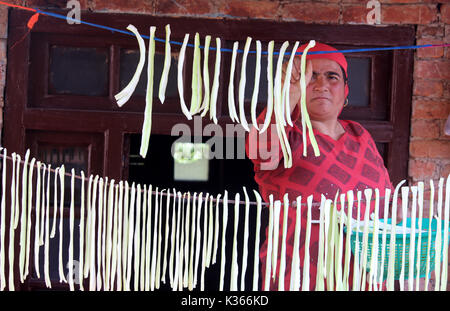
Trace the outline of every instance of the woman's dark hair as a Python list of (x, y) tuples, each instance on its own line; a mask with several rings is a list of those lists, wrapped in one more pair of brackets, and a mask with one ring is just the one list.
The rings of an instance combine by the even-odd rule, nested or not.
[(342, 71), (342, 72), (344, 79), (344, 84), (347, 84), (348, 82), (348, 78), (343, 67), (340, 65), (339, 65)]

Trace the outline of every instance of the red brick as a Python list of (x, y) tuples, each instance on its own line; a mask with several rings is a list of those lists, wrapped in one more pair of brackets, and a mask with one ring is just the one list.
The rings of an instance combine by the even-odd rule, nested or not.
[(8, 12), (8, 8), (5, 6), (0, 6), (0, 38), (7, 38)]
[(443, 85), (441, 81), (433, 81), (421, 79), (416, 79), (414, 82), (413, 95), (419, 96), (430, 97), (441, 97), (443, 94)]
[(130, 0), (126, 1), (118, 0), (96, 0), (94, 4), (92, 5), (92, 9), (98, 11), (132, 12), (145, 13), (153, 13), (153, 4), (151, 0)]
[(359, 5), (355, 4), (357, 5), (344, 5), (343, 8), (342, 15), (344, 24), (345, 23), (351, 23), (366, 24), (367, 22), (367, 15), (370, 10), (366, 8), (366, 4)]
[[(444, 56), (444, 47), (428, 47), (424, 48), (421, 48), (417, 49), (417, 56), (420, 58), (439, 58)], [(429, 44), (438, 45), (444, 44), (442, 39), (424, 38), (423, 38), (418, 40), (417, 41), (417, 45), (425, 45)]]
[(156, 2), (156, 13), (161, 14), (189, 15), (197, 15), (208, 14), (213, 11), (213, 5), (212, 1), (204, 0), (174, 0), (176, 1), (168, 0), (160, 0)]
[(442, 168), (440, 174), (441, 177), (447, 178), (448, 175), (449, 177), (450, 171), (450, 162), (449, 164), (445, 164)]
[(242, 1), (238, 0), (222, 1), (219, 7), (220, 13), (231, 16), (237, 17), (260, 18), (273, 18), (276, 16), (279, 5), (279, 2), (267, 1), (262, 1), (248, 0)]
[(338, 4), (315, 3), (311, 2), (304, 2), (299, 3), (288, 3), (283, 6), (281, 12), (282, 19), (287, 20), (294, 20), (315, 23), (338, 23), (340, 15), (340, 8)]
[(450, 143), (445, 141), (433, 140), (415, 140), (410, 143), (410, 154), (412, 157), (425, 158), (432, 158), (447, 159), (450, 153)]
[(450, 79), (450, 61), (446, 60), (445, 61), (431, 60), (418, 60), (415, 65), (414, 78), (433, 79)]
[(413, 5), (382, 5), (381, 10), (381, 23), (386, 24), (425, 24), (423, 25), (429, 24), (437, 20), (437, 10), (436, 6), (429, 5), (415, 4)]
[[(30, 0), (29, 2), (28, 0), (26, 6), (30, 7), (51, 8), (66, 9), (68, 0), (51, 1), (45, 0)], [(83, 10), (87, 9), (88, 5), (88, 0), (77, 0), (80, 4), (80, 9)], [(23, 5), (22, 1), (17, 1), (19, 5)]]
[(436, 166), (434, 162), (426, 160), (421, 160), (413, 159), (415, 160), (410, 160), (409, 165), (409, 176), (411, 176), (415, 179), (419, 179), (420, 180), (432, 178), (435, 176), (436, 168)]
[(450, 103), (447, 101), (441, 101), (417, 100), (413, 100), (412, 113), (412, 118), (425, 119), (442, 119), (446, 117), (450, 112)]
[(417, 37), (442, 37), (444, 34), (444, 27), (439, 25), (419, 25), (417, 28)]
[(411, 136), (415, 138), (439, 138), (440, 134), (440, 122), (433, 120), (413, 119), (411, 123)]
[(450, 24), (450, 4), (443, 4), (441, 7), (440, 14), (441, 12), (441, 16), (440, 20), (445, 23), (448, 24)]

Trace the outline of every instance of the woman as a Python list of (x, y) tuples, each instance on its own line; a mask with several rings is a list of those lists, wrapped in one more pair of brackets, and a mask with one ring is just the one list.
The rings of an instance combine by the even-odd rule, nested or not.
[[(256, 130), (252, 129), (247, 139), (247, 152), (257, 144), (257, 148), (261, 148), (267, 144), (278, 149), (278, 156), (265, 160), (259, 158), (253, 159), (256, 182), (265, 201), (268, 202), (271, 194), (275, 200), (282, 200), (284, 194), (288, 193), (290, 201), (301, 195), (303, 204), (308, 196), (313, 195), (314, 201), (319, 202), (323, 193), (328, 199), (334, 199), (337, 192), (342, 193), (353, 190), (356, 198), (356, 191), (368, 188), (378, 188), (382, 197), (386, 188), (392, 188), (389, 176), (382, 159), (370, 134), (358, 122), (337, 119), (342, 110), (348, 103), (348, 90), (347, 61), (341, 52), (332, 53), (307, 55), (306, 82), (306, 104), (315, 136), (320, 150), (320, 156), (315, 157), (309, 139), (307, 143), (307, 157), (303, 156), (302, 128), (300, 114), (300, 57), (295, 57), (290, 83), (290, 110), (294, 126), (286, 126), (286, 133), (292, 150), (293, 166), (287, 169), (283, 165), (281, 149), (277, 139), (263, 141)], [(319, 224), (313, 224), (311, 229), (310, 252), (310, 290), (315, 289), (319, 232)], [(290, 279), (290, 261), (292, 257), (293, 239), (295, 220), (295, 208), (290, 208), (288, 218), (286, 258), (285, 289), (289, 289)], [(302, 228), (300, 244), (300, 261), (303, 266), (306, 220), (306, 208), (302, 208)], [(265, 276), (265, 268), (267, 245), (267, 229), (266, 239), (259, 253), (262, 264), (262, 275)], [(332, 47), (318, 42), (309, 52), (318, 51), (338, 51)], [(315, 206), (312, 211), (312, 220), (319, 220), (319, 209)], [(258, 118), (258, 123), (264, 123), (266, 111), (264, 110)], [(274, 280), (270, 285), (271, 289), (278, 289), (278, 281)], [(264, 137), (277, 137), (275, 133), (267, 133)], [(296, 51), (301, 52), (306, 48), (306, 43)], [(278, 253), (277, 274), (278, 275), (280, 253)], [(263, 289), (265, 281), (263, 277)]]

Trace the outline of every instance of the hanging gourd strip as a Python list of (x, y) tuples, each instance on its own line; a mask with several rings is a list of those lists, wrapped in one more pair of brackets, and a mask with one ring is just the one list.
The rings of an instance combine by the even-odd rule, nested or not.
[(268, 43), (267, 54), (267, 79), (268, 83), (267, 90), (268, 91), (267, 98), (267, 108), (264, 123), (261, 129), (260, 128), (260, 133), (262, 133), (267, 130), (270, 124), (274, 107), (273, 96), (273, 60), (274, 46), (274, 42), (273, 40)]
[(200, 110), (202, 110), (201, 117), (203, 117), (206, 115), (210, 108), (210, 95), (211, 97), (210, 90), (209, 68), (209, 49), (211, 40), (211, 36), (207, 35), (205, 38), (204, 50), (203, 69), (203, 80), (204, 88), (205, 92), (202, 105)]
[(129, 100), (135, 90), (140, 78), (145, 62), (146, 49), (144, 41), (142, 37), (139, 33), (135, 26), (130, 24), (127, 28), (130, 31), (135, 35), (138, 42), (140, 54), (139, 62), (138, 63), (137, 68), (132, 78), (127, 86), (121, 91), (117, 94), (115, 96), (116, 101), (118, 106), (121, 107)]
[(244, 103), (245, 97), (246, 75), (247, 59), (250, 46), (252, 39), (251, 37), (247, 37), (247, 39), (244, 48), (244, 52), (242, 57), (241, 68), (241, 73), (240, 77), (238, 95), (239, 111), (239, 115), (241, 123), (244, 129), (248, 132), (250, 131), (248, 125), (247, 121), (245, 117)]
[(214, 70), (214, 75), (212, 88), (211, 92), (210, 109), (210, 120), (211, 118), (216, 125), (218, 121), (216, 114), (217, 114), (216, 110), (219, 85), (220, 68), (221, 60), (221, 43), (220, 38), (216, 38), (216, 56)]
[(283, 108), (285, 112), (285, 118), (289, 126), (293, 127), (293, 123), (291, 118), (290, 107), (290, 88), (292, 71), (294, 58), (295, 58), (295, 53), (297, 50), (300, 41), (296, 41), (292, 50), (286, 70), (283, 87), (282, 96), (282, 103), (284, 108)]
[(188, 120), (192, 120), (192, 116), (189, 110), (186, 105), (184, 97), (183, 71), (184, 62), (186, 50), (186, 46), (187, 46), (189, 38), (189, 34), (185, 34), (184, 40), (179, 53), (177, 70), (177, 82), (181, 108), (183, 113), (187, 118)]
[(234, 86), (234, 82), (235, 70), (237, 53), (239, 42), (237, 41), (233, 43), (233, 49), (231, 62), (230, 75), (228, 89), (228, 105), (229, 115), (231, 119), (231, 121), (238, 123), (239, 123), (239, 119), (236, 112), (235, 101)]
[(261, 42), (260, 40), (256, 40), (256, 64), (255, 68), (254, 85), (252, 96), (251, 105), (251, 118), (253, 127), (258, 131), (260, 131), (260, 130), (257, 123), (256, 106), (257, 107), (259, 91), (260, 78), (261, 74)]
[(226, 232), (228, 220), (228, 193), (225, 189), (223, 200), (223, 204), (222, 229), (222, 239), (221, 258), (220, 275), (220, 279), (219, 290), (222, 291), (224, 290), (224, 281), (225, 271), (226, 255), (225, 251), (226, 243)]
[(166, 34), (165, 41), (165, 52), (164, 65), (160, 80), (159, 88), (159, 92), (158, 95), (161, 102), (161, 104), (163, 104), (165, 100), (165, 94), (167, 86), (171, 63), (171, 50), (170, 39), (171, 31), (170, 26), (168, 23), (165, 27)]

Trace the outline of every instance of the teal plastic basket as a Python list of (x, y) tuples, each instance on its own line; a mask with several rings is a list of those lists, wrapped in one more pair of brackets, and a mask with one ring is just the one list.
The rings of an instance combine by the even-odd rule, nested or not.
[[(415, 250), (413, 267), (413, 277), (426, 277), (426, 271), (428, 247), (428, 237), (429, 219), (422, 218), (422, 228), (425, 232), (415, 234)], [(394, 279), (399, 281), (402, 267), (402, 260), (403, 246), (405, 250), (404, 278), (408, 280), (409, 276), (411, 237), (409, 233), (405, 234), (405, 245), (403, 245), (403, 233), (397, 233), (395, 239), (395, 272)], [(436, 219), (432, 219), (431, 224), (431, 236), (429, 256), (429, 273), (435, 270), (435, 243), (438, 223)], [(383, 279), (387, 279), (390, 248), (390, 243), (391, 233), (386, 232), (385, 255), (383, 267)], [(370, 265), (372, 254), (373, 234), (368, 232), (367, 267), (366, 271), (370, 271)], [(382, 231), (378, 235), (378, 270), (381, 266), (382, 262)], [(364, 232), (358, 231), (358, 251), (360, 260), (362, 257), (362, 243)], [(351, 250), (355, 255), (356, 245), (356, 232), (351, 233)], [(444, 221), (442, 221), (442, 231), (441, 258), (444, 244)], [(411, 228), (411, 219), (407, 217), (406, 224), (406, 228)], [(420, 267), (417, 272), (417, 261), (418, 257), (420, 261)], [(399, 223), (396, 227), (402, 227), (404, 223)], [(416, 229), (418, 229), (418, 221), (416, 218)], [(419, 234), (422, 242), (418, 246), (419, 240)], [(388, 219), (388, 224), (391, 224), (391, 219)]]

